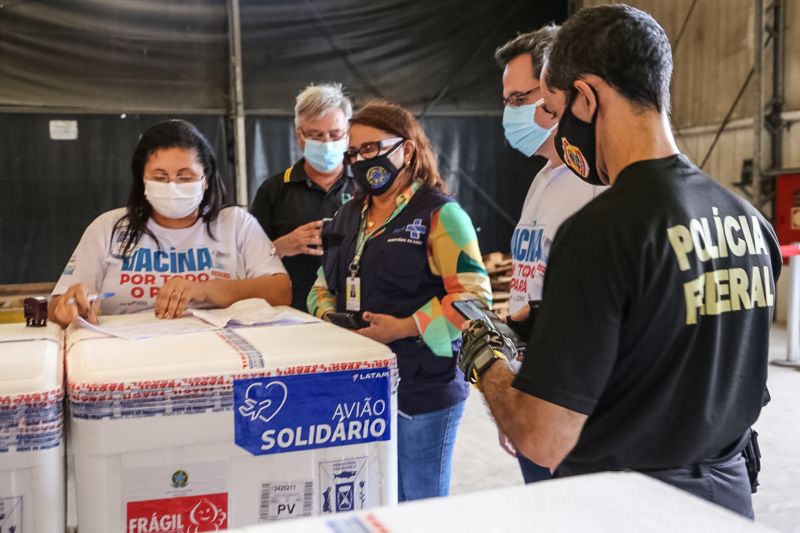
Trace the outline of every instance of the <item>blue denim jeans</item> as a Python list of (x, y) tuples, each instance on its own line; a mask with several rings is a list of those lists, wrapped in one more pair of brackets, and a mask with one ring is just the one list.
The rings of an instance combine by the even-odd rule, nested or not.
[(451, 475), (452, 460), (457, 430), (465, 408), (465, 400), (451, 407), (433, 412), (416, 415), (409, 415), (402, 412), (398, 412), (398, 498), (399, 502), (448, 495)]

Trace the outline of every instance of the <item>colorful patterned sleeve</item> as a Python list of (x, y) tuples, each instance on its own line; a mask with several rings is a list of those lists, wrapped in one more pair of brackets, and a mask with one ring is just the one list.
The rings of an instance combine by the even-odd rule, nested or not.
[(462, 327), (466, 319), (451, 305), (454, 301), (477, 298), (483, 301), (487, 306), (491, 306), (491, 286), (489, 277), (482, 260), (476, 233), (471, 220), (465, 211), (455, 202), (450, 202), (432, 215), (430, 236), (428, 242), (428, 260), (432, 272), (442, 278), (447, 294), (442, 299), (433, 298), (412, 315), (424, 341), (436, 356), (452, 357), (453, 353), (452, 343), (460, 338)]
[(316, 317), (321, 318), (324, 313), (328, 311), (336, 312), (336, 298), (329, 290), (322, 266), (318, 271), (317, 279), (311, 289), (307, 298), (307, 304), (308, 312)]

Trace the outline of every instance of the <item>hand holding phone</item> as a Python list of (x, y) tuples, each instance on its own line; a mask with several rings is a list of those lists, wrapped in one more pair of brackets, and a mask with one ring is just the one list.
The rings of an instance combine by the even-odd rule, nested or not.
[(344, 328), (353, 330), (365, 328), (369, 326), (369, 322), (365, 321), (361, 313), (359, 312), (329, 312), (323, 317), (327, 320), (336, 325)]

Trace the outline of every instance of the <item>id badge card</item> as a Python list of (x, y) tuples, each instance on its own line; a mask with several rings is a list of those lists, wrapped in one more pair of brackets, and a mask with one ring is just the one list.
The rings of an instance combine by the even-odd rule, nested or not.
[(346, 278), (346, 307), (347, 311), (352, 311), (356, 312), (360, 311), (360, 278), (358, 277), (351, 276)]

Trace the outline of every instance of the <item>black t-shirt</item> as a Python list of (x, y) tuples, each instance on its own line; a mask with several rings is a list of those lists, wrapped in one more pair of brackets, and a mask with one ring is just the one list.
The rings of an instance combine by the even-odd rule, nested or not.
[[(307, 175), (304, 169), (305, 160), (302, 159), (286, 171), (272, 176), (263, 182), (256, 194), (251, 211), (263, 228), (268, 237), (273, 241), (292, 232), (296, 228), (312, 221), (332, 217), (341, 206), (352, 198), (356, 185), (351, 178), (342, 177), (327, 192), (312, 181)], [(318, 257), (304, 254), (282, 258), (283, 263), (292, 281), (292, 306), (302, 311), (307, 311), (306, 300), (321, 263)]]
[(774, 231), (757, 210), (697, 168), (683, 155), (636, 163), (624, 169), (613, 186), (563, 223), (554, 241), (544, 287), (543, 307), (538, 315), (524, 363), (514, 383), (516, 389), (589, 416), (577, 444), (558, 469), (564, 475), (619, 469), (643, 470), (682, 467), (713, 458), (740, 438), (759, 416), (766, 383), (769, 328), (774, 307), (775, 283), (781, 267), (781, 258)]

